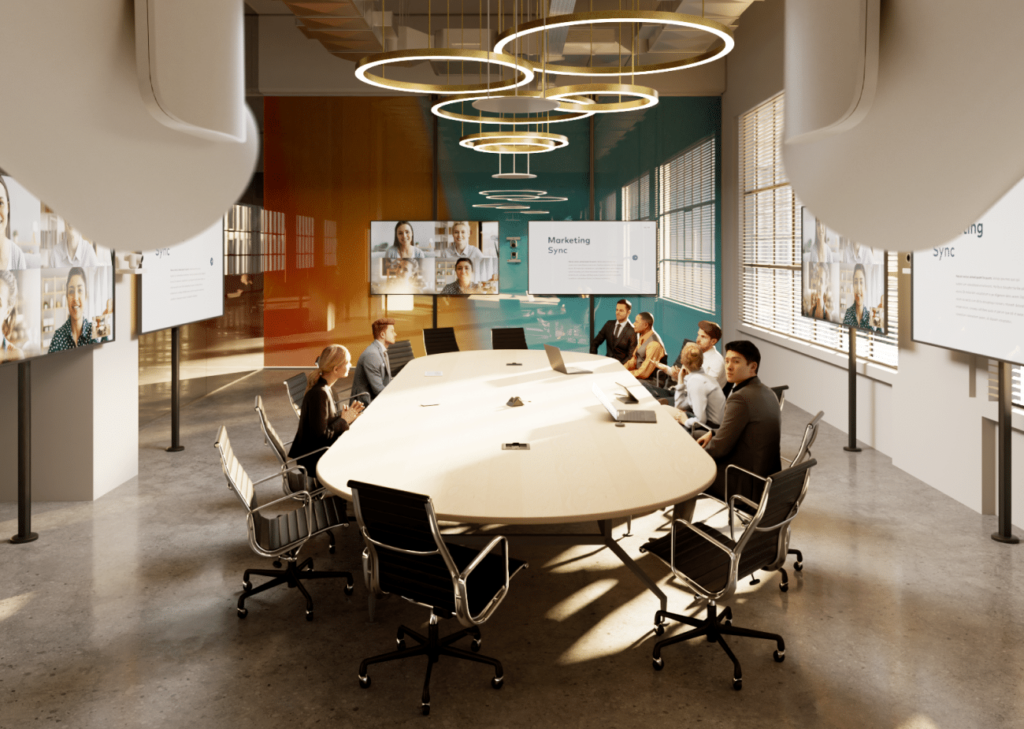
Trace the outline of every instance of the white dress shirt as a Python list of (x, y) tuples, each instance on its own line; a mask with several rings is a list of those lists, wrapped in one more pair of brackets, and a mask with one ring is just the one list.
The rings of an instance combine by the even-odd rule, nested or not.
[(724, 357), (713, 347), (703, 354), (703, 363), (702, 370), (713, 379), (717, 381), (719, 388), (724, 388), (727, 381), (726, 377)]
[[(721, 425), (724, 414), (726, 400), (722, 389), (714, 379), (702, 370), (685, 375), (685, 370), (681, 370), (680, 377), (680, 384), (677, 388), (676, 407), (683, 411), (690, 409), (695, 414), (682, 424), (690, 429), (695, 423), (713, 423), (717, 425)], [(680, 400), (680, 393), (684, 394)]]

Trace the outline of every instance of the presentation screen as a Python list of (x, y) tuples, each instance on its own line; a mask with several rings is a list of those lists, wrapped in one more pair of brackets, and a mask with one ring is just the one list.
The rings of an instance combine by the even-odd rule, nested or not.
[(112, 252), (84, 238), (73, 222), (66, 220), (42, 203), (10, 176), (0, 174), (0, 362), (19, 361), (57, 352), (114, 341), (114, 272)]
[(805, 207), (802, 210), (802, 316), (861, 330), (885, 334), (888, 326), (887, 267), (886, 251), (865, 246), (841, 236), (826, 226)]
[(190, 240), (145, 254), (143, 259), (139, 303), (141, 333), (148, 333), (221, 316), (224, 312), (224, 221), (218, 222)]
[(651, 221), (530, 221), (528, 230), (529, 274), (528, 291), (534, 295), (657, 295), (657, 225)]
[(912, 340), (919, 342), (980, 355), (1024, 366), (1024, 272), (1021, 237), (1024, 232), (1024, 181), (1021, 181), (980, 218), (955, 239), (941, 246), (914, 253), (912, 272)]
[(372, 221), (370, 231), (370, 294), (485, 295), (499, 293), (498, 225), (497, 221)]

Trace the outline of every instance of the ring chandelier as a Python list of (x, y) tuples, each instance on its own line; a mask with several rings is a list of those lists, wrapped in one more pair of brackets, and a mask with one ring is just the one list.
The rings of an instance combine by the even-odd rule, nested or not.
[(735, 44), (731, 30), (721, 23), (694, 15), (660, 11), (628, 10), (584, 12), (552, 16), (523, 23), (503, 33), (497, 40), (494, 50), (499, 53), (516, 41), (532, 35), (569, 27), (589, 25), (617, 25), (625, 23), (639, 23), (686, 28), (706, 32), (723, 40), (723, 46), (717, 50), (710, 50), (694, 57), (661, 63), (632, 66), (571, 66), (548, 63), (541, 70), (541, 74), (551, 74), (585, 76), (611, 76), (623, 74), (642, 75), (668, 72), (685, 68), (691, 68), (716, 61), (731, 52)]
[(547, 210), (530, 210), (528, 205), (522, 203), (546, 201), (547, 202), (557, 202), (568, 201), (567, 197), (549, 196), (547, 191), (527, 189), (512, 189), (510, 190), (485, 190), (480, 192), (487, 200), (506, 201), (474, 204), (473, 208), (487, 208), (503, 210), (518, 210), (529, 211), (522, 213), (527, 215), (550, 214)]
[(460, 146), (480, 152), (499, 154), (531, 154), (547, 152), (568, 146), (568, 140), (567, 136), (543, 132), (516, 131), (504, 132), (484, 132), (463, 136), (459, 142)]
[[(529, 83), (536, 77), (531, 64), (508, 54), (476, 50), (434, 49), (397, 50), (374, 54), (362, 58), (356, 66), (355, 75), (361, 81), (380, 88), (395, 91), (444, 95), (467, 94), (485, 94), (489, 92), (510, 90)], [(496, 79), (502, 85), (490, 87), (478, 84), (440, 84), (400, 81), (370, 72), (394, 64), (416, 63), (422, 61), (461, 62), (487, 63), (514, 70), (517, 76), (511, 80)]]
[[(432, 113), (441, 118), (478, 124), (522, 125), (541, 124), (549, 124), (580, 120), (592, 116), (597, 105), (590, 99), (568, 97), (557, 99), (560, 103), (555, 110), (559, 114), (549, 113), (544, 116), (526, 117), (518, 117), (479, 114), (475, 115), (457, 113), (446, 108), (463, 102), (492, 98), (512, 97), (513, 93), (507, 91), (488, 95), (474, 95), (442, 100), (431, 108)], [(519, 91), (517, 96), (523, 96), (541, 98), (545, 97), (552, 98), (550, 93), (544, 94), (538, 91)]]
[(615, 113), (647, 109), (659, 104), (659, 95), (657, 90), (648, 87), (629, 84), (599, 83), (592, 83), (549, 88), (546, 92), (546, 96), (551, 99), (561, 101), (570, 101), (584, 95), (591, 96), (610, 96), (629, 97), (634, 100), (602, 103), (593, 103), (586, 108), (590, 114), (601, 113)]

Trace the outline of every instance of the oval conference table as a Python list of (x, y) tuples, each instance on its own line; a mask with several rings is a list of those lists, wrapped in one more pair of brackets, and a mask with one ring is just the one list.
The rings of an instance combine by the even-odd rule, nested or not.
[[(661, 610), (667, 610), (667, 597), (611, 536), (612, 520), (680, 503), (703, 491), (716, 478), (715, 462), (616, 359), (582, 353), (562, 352), (567, 368), (592, 370), (591, 374), (564, 375), (551, 369), (544, 350), (486, 350), (448, 353), (413, 359), (318, 462), (317, 476), (320, 483), (350, 501), (349, 479), (430, 495), (439, 519), (474, 525), (532, 525), (598, 522), (598, 534), (506, 534), (510, 542), (559, 545), (602, 544), (613, 551), (661, 602)], [(657, 422), (617, 424), (591, 390), (595, 383), (617, 408), (655, 410)], [(499, 528), (480, 535), (446, 534), (446, 539), (463, 544), (485, 543), (501, 532)], [(619, 383), (628, 384), (641, 395), (638, 404), (626, 405), (619, 396), (626, 393)], [(527, 444), (528, 449), (503, 449), (504, 444)], [(519, 408), (506, 404), (515, 396), (525, 403)]]

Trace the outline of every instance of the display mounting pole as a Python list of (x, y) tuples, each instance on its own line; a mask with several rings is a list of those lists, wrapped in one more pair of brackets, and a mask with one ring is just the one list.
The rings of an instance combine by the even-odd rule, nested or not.
[(857, 330), (853, 327), (849, 327), (849, 361), (848, 400), (849, 420), (848, 431), (849, 435), (848, 445), (843, 448), (848, 452), (861, 452), (861, 448), (857, 447), (857, 418), (856, 414), (857, 400), (856, 344)]
[(1012, 392), (1012, 366), (1006, 362), (999, 362), (998, 441), (998, 531), (991, 535), (993, 540), (1010, 544), (1019, 544), (1019, 538), (1012, 534), (1011, 511), (1011, 480)]
[(171, 373), (172, 377), (171, 386), (171, 413), (172, 445), (165, 450), (169, 452), (179, 452), (185, 449), (180, 443), (180, 327), (172, 327), (172, 354)]
[(21, 361), (18, 366), (18, 533), (10, 538), (10, 542), (17, 544), (31, 542), (37, 540), (39, 535), (31, 531), (31, 412), (30, 361)]

